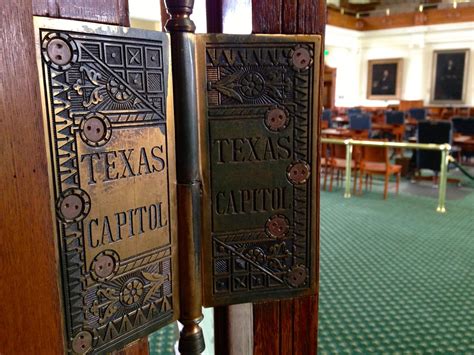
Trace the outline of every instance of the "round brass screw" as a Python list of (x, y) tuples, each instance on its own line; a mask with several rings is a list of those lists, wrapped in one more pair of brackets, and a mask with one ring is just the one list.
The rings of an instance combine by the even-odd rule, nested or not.
[(288, 283), (294, 287), (298, 287), (302, 285), (306, 281), (307, 273), (306, 269), (302, 266), (296, 266), (289, 272), (287, 277)]
[(276, 238), (280, 238), (285, 236), (288, 232), (289, 230), (289, 226), (288, 221), (286, 217), (282, 215), (274, 215), (267, 221), (266, 226), (267, 232), (272, 236)]
[(284, 109), (278, 108), (273, 108), (267, 112), (265, 120), (266, 126), (272, 131), (279, 131), (283, 129), (287, 126), (288, 122), (288, 116)]
[(75, 353), (79, 354), (83, 354), (90, 350), (90, 349), (92, 345), (92, 335), (90, 332), (86, 331), (80, 331), (74, 338), (72, 342), (72, 349)]
[(101, 255), (96, 258), (94, 265), (94, 271), (99, 278), (106, 278), (112, 274), (114, 270), (115, 266), (115, 262), (113, 258), (111, 256), (107, 255)]
[(50, 59), (54, 64), (61, 66), (68, 64), (72, 58), (72, 52), (70, 47), (66, 41), (60, 38), (54, 38), (48, 43), (47, 48), (47, 52)]
[(310, 174), (310, 170), (308, 165), (304, 162), (300, 161), (295, 163), (291, 165), (290, 166), (287, 172), (288, 176), (288, 179), (294, 184), (302, 184), (306, 182)]
[(304, 69), (308, 67), (311, 63), (311, 55), (309, 51), (305, 48), (297, 48), (294, 52), (292, 56), (292, 61), (294, 66), (298, 69)]
[(64, 218), (68, 220), (73, 220), (78, 217), (83, 212), (84, 202), (80, 196), (72, 194), (65, 197), (61, 203), (60, 207), (60, 211)]
[(86, 138), (92, 142), (96, 143), (100, 141), (104, 138), (107, 129), (105, 124), (103, 120), (99, 118), (95, 117), (90, 117), (84, 122), (83, 129), (83, 134)]

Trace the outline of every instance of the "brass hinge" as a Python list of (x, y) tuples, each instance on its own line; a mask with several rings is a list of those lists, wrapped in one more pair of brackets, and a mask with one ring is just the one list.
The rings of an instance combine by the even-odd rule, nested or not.
[(315, 293), (317, 277), (317, 244), (318, 128), (317, 117), (321, 37), (312, 35), (195, 35), (193, 22), (186, 15), (193, 9), (169, 6), (171, 18), (167, 25), (170, 34), (74, 21), (35, 18), (38, 63), (44, 110), (44, 125), (51, 183), (51, 198), (59, 263), (58, 278), (63, 297), (65, 333), (69, 351), (73, 353), (101, 353), (121, 346), (178, 319), (184, 324), (179, 346), (182, 353), (201, 353), (205, 347), (199, 323), (202, 317), (201, 307), (286, 298)]

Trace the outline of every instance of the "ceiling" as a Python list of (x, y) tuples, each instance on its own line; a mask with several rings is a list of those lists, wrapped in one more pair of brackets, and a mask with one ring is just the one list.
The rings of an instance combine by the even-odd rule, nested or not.
[(345, 14), (364, 17), (369, 16), (378, 16), (388, 14), (406, 13), (419, 11), (421, 7), (425, 9), (448, 8), (466, 6), (474, 6), (474, 0), (327, 0), (328, 7), (330, 7), (343, 10)]

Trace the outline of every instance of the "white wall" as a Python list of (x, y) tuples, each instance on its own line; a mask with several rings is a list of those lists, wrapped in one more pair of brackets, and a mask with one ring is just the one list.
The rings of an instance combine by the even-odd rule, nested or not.
[(433, 51), (441, 49), (470, 49), (470, 53), (468, 69), (467, 92), (465, 105), (474, 106), (474, 21), (464, 23), (427, 26), (416, 26), (386, 30), (368, 31), (364, 32), (344, 29), (328, 25), (326, 29), (326, 64), (337, 68), (336, 91), (336, 106), (348, 107), (361, 105), (370, 106), (385, 106), (399, 101), (388, 101), (366, 100), (367, 90), (368, 60), (377, 59), (403, 58), (401, 100), (424, 100), (426, 105), (430, 103)]
[[(132, 27), (136, 27), (146, 29), (161, 30), (161, 17), (160, 0), (128, 0), (129, 8), (129, 13)], [(196, 28), (196, 33), (207, 33), (206, 10), (206, 4), (205, 0), (195, 0), (191, 19), (195, 22)]]

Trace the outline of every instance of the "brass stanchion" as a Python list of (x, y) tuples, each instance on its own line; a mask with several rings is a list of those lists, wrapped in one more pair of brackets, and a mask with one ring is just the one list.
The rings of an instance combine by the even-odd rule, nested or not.
[(445, 202), (446, 197), (447, 175), (447, 170), (449, 162), (448, 153), (451, 148), (449, 144), (442, 145), (441, 158), (440, 174), (439, 189), (439, 196), (438, 205), (436, 211), (440, 213), (446, 213)]
[(351, 197), (350, 186), (352, 162), (352, 151), (353, 147), (351, 139), (348, 139), (343, 142), (346, 146), (346, 154), (345, 183), (345, 189), (344, 198), (349, 198)]

